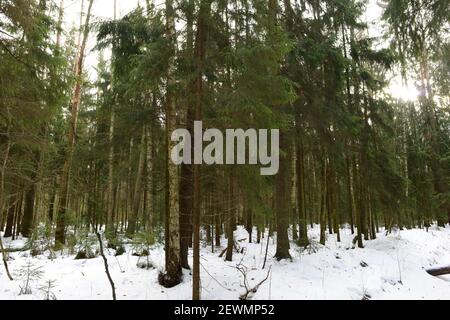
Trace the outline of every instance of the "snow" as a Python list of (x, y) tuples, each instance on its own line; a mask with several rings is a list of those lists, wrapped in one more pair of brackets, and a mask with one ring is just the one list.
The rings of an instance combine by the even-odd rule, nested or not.
[[(262, 270), (267, 237), (259, 244), (248, 244), (248, 233), (240, 226), (235, 235), (238, 240), (247, 239), (239, 243), (244, 253), (233, 253), (233, 262), (226, 262), (218, 256), (226, 244), (226, 239), (222, 239), (222, 248), (216, 248), (213, 254), (210, 245), (203, 244), (201, 252), (202, 299), (235, 300), (245, 292), (242, 273), (238, 272), (237, 265), (246, 268), (250, 288), (265, 279), (270, 269), (270, 276), (250, 298), (256, 300), (281, 300), (316, 299), (361, 300), (364, 296), (368, 299), (450, 299), (450, 276), (433, 277), (425, 272), (425, 268), (438, 265), (450, 265), (450, 228), (431, 227), (428, 232), (419, 229), (396, 231), (388, 235), (383, 232), (379, 233), (376, 240), (366, 241), (363, 249), (353, 248), (353, 237), (348, 229), (341, 229), (342, 242), (338, 243), (334, 235), (328, 235), (326, 247), (317, 244), (319, 233), (318, 226), (308, 232), (313, 242), (312, 250), (301, 250), (295, 244), (291, 244), (292, 261), (277, 262), (273, 257), (276, 249), (273, 238), (270, 238), (266, 268)], [(83, 300), (111, 300), (111, 290), (101, 257), (88, 260), (74, 260), (74, 256), (58, 254), (52, 261), (48, 253), (32, 258), (29, 252), (12, 252), (10, 256), (9, 266), (15, 281), (9, 281), (1, 264), (0, 269), (0, 299), (44, 300), (45, 290), (40, 290), (52, 279), (54, 287), (50, 290), (58, 300), (76, 299)], [(117, 299), (130, 299), (171, 300), (191, 298), (192, 279), (189, 271), (184, 271), (183, 283), (173, 289), (162, 288), (157, 282), (158, 274), (164, 265), (164, 252), (162, 244), (152, 246), (149, 259), (156, 268), (147, 270), (136, 267), (138, 260), (145, 262), (146, 258), (133, 256), (132, 248), (128, 245), (125, 255), (114, 257), (114, 250), (108, 250), (107, 256), (111, 274), (116, 286)], [(32, 267), (42, 271), (40, 278), (31, 282), (32, 293), (28, 295), (18, 295), (25, 279), (19, 274), (30, 261)], [(13, 241), (5, 238), (5, 247), (10, 248), (21, 248), (25, 240)]]

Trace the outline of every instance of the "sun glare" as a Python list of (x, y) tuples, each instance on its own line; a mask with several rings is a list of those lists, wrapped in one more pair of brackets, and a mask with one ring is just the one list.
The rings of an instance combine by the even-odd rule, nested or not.
[(412, 102), (417, 101), (418, 98), (420, 93), (419, 91), (414, 85), (410, 84), (406, 85), (397, 84), (393, 84), (388, 88), (388, 92), (393, 98), (401, 100), (407, 102)]

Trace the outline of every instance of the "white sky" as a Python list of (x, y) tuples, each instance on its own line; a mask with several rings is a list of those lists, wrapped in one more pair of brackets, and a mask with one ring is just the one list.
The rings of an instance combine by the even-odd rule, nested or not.
[[(382, 36), (381, 21), (382, 8), (377, 4), (377, 0), (369, 0), (367, 6), (367, 10), (363, 17), (365, 21), (369, 26), (369, 34), (373, 37), (378, 37)], [(79, 23), (82, 0), (64, 0), (65, 13), (64, 22), (64, 29), (69, 30), (74, 27), (78, 29)], [(93, 11), (93, 21), (112, 19), (114, 10), (114, 0), (94, 0)], [(85, 68), (91, 78), (95, 76), (95, 67), (97, 63), (98, 52), (92, 51), (95, 44), (95, 33), (91, 33), (90, 38), (88, 43), (86, 63)], [(117, 12), (118, 18), (122, 17), (138, 6), (138, 3), (145, 6), (145, 0), (117, 0)], [(402, 91), (398, 98), (408, 97), (414, 90), (410, 89), (400, 88), (398, 79), (393, 79), (390, 87), (388, 91), (395, 96), (399, 91)], [(84, 12), (87, 10), (88, 0), (84, 0), (85, 4)], [(163, 0), (153, 0), (157, 5), (161, 4)], [(60, 0), (54, 0), (58, 5)]]
[[(70, 30), (73, 28), (79, 29), (80, 16), (82, 0), (64, 0), (64, 6), (65, 10), (64, 19), (64, 30)], [(94, 0), (92, 12), (92, 21), (95, 21), (112, 19), (114, 15), (114, 0)], [(87, 48), (87, 55), (85, 69), (91, 77), (95, 76), (95, 67), (97, 63), (98, 52), (92, 51), (95, 45), (95, 39), (96, 35), (95, 32), (91, 32)], [(117, 18), (122, 17), (138, 6), (139, 0), (117, 0)], [(84, 12), (86, 13), (89, 0), (84, 0)], [(60, 0), (53, 0), (59, 5)], [(146, 1), (144, 0), (140, 0), (142, 4)]]

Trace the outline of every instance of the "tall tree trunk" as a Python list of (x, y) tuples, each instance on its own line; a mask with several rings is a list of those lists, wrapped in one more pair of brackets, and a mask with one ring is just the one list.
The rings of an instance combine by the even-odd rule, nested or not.
[(327, 175), (326, 180), (327, 178), (326, 186), (327, 184), (326, 192), (326, 196), (327, 206), (326, 204), (327, 210), (327, 220), (328, 232), (331, 236), (333, 234), (333, 230), (332, 211), (332, 207), (331, 200), (332, 195), (331, 172), (332, 171), (329, 159), (327, 157), (327, 166), (328, 170), (327, 171)]
[(168, 71), (167, 72), (167, 87), (165, 107), (166, 125), (166, 192), (167, 199), (166, 202), (166, 219), (167, 223), (166, 252), (166, 273), (160, 277), (160, 283), (167, 287), (173, 287), (177, 285), (181, 282), (180, 238), (179, 213), (178, 168), (171, 160), (171, 151), (177, 144), (171, 140), (172, 131), (176, 130), (176, 102), (174, 92), (176, 83), (175, 74), (176, 37), (175, 20), (175, 11), (173, 5), (173, 0), (165, 0), (166, 10), (166, 28), (167, 36), (171, 43), (171, 48)]
[(137, 228), (137, 224), (139, 215), (141, 200), (141, 196), (142, 192), (141, 188), (142, 184), (142, 178), (144, 170), (145, 161), (146, 155), (145, 151), (146, 143), (145, 145), (146, 130), (145, 125), (142, 130), (141, 143), (139, 149), (139, 156), (138, 169), (136, 174), (133, 195), (132, 206), (132, 210), (128, 218), (128, 225), (126, 235), (131, 238), (135, 233)]
[(297, 151), (297, 166), (296, 170), (297, 178), (297, 190), (296, 188), (298, 210), (299, 216), (299, 245), (304, 247), (308, 244), (307, 225), (306, 201), (305, 190), (305, 179), (304, 175), (305, 171), (304, 158), (304, 148), (302, 138), (301, 136), (298, 136), (298, 143), (296, 151)]
[(79, 50), (75, 64), (74, 75), (76, 79), (74, 87), (73, 94), (70, 105), (70, 112), (71, 112), (68, 129), (68, 144), (63, 168), (61, 178), (60, 202), (58, 211), (56, 231), (55, 232), (55, 242), (60, 246), (65, 244), (66, 213), (67, 215), (70, 178), (73, 154), (76, 142), (77, 124), (79, 108), (81, 100), (82, 80), (84, 57), (85, 51), (90, 30), (90, 24), (91, 12), (94, 0), (90, 0), (85, 23), (82, 42)]
[[(363, 236), (362, 236), (364, 232), (363, 223), (363, 216), (361, 207), (361, 203), (360, 202), (358, 207), (356, 207), (356, 197), (355, 197), (354, 206), (356, 214), (357, 236), (357, 240), (358, 246), (359, 248), (363, 248)], [(359, 176), (355, 159), (353, 159), (352, 164), (352, 174), (354, 183), (353, 185), (355, 190), (352, 194), (354, 195), (356, 190), (360, 190), (360, 184), (362, 183), (358, 177)], [(361, 198), (361, 193), (360, 196)]]
[[(110, 112), (109, 132), (108, 139), (109, 148), (108, 155), (108, 177), (107, 200), (107, 215), (106, 236), (110, 237), (115, 230), (114, 225), (114, 141), (115, 119), (115, 110), (114, 106), (116, 101), (115, 97), (114, 97)], [(113, 7), (113, 14), (114, 22), (117, 18), (117, 0), (114, 0)], [(112, 78), (111, 85), (114, 91), (114, 73), (111, 78)], [(114, 49), (115, 45), (115, 41), (114, 39), (113, 50), (113, 54), (115, 54)]]
[(234, 172), (234, 168), (231, 168), (230, 172), (229, 187), (229, 192), (228, 194), (229, 196), (227, 212), (228, 211), (227, 219), (228, 221), (227, 230), (227, 242), (226, 261), (232, 261), (233, 251), (235, 243), (234, 236), (234, 232), (236, 229), (236, 219), (234, 205), (234, 178), (235, 180)]
[(327, 165), (327, 160), (324, 152), (322, 152), (322, 164), (321, 187), (321, 191), (320, 212), (320, 216), (319, 220), (320, 226), (320, 244), (325, 245), (326, 241), (326, 221), (327, 199), (327, 174), (328, 170)]
[(181, 164), (180, 199), (180, 231), (181, 235), (180, 240), (181, 257), (181, 261), (182, 267), (186, 269), (190, 269), (188, 261), (188, 255), (189, 247), (192, 241), (192, 199), (193, 191), (192, 184), (193, 186), (192, 173), (192, 165), (186, 164)]
[[(195, 121), (202, 121), (203, 117), (203, 81), (204, 67), (206, 56), (206, 48), (209, 14), (211, 7), (212, 0), (205, 0), (200, 3), (200, 7), (197, 25), (197, 30), (195, 48), (196, 73), (195, 100)], [(201, 164), (194, 164), (193, 171), (193, 176), (194, 184), (192, 209), (193, 219), (193, 300), (200, 300), (200, 242), (201, 198)], [(202, 142), (196, 141), (197, 144)]]
[(249, 243), (252, 243), (253, 233), (253, 216), (251, 207), (247, 205), (245, 205), (244, 208), (244, 213), (246, 217), (246, 229), (248, 233), (249, 237)]
[(147, 146), (146, 151), (146, 222), (148, 225), (149, 230), (152, 230), (154, 226), (153, 223), (154, 208), (153, 193), (154, 192), (153, 187), (153, 145), (152, 124), (149, 124), (146, 128), (146, 142)]
[(297, 226), (299, 225), (297, 221), (299, 216), (298, 210), (297, 199), (297, 182), (296, 184), (297, 178), (297, 164), (298, 162), (296, 158), (297, 154), (297, 145), (295, 141), (292, 144), (292, 151), (290, 155), (291, 168), (290, 179), (290, 191), (291, 189), (290, 198), (291, 207), (290, 209), (291, 215), (290, 217), (292, 225), (292, 239), (294, 242), (298, 242), (298, 235)]
[[(193, 205), (193, 164), (183, 164), (181, 166), (180, 195), (180, 230), (181, 236), (180, 240), (181, 260), (182, 267), (186, 269), (190, 269), (188, 258), (189, 247), (192, 243), (192, 239), (193, 231), (192, 227)], [(194, 32), (193, 28), (194, 22), (195, 0), (189, 0), (186, 14), (187, 16), (187, 26), (186, 45), (190, 61), (194, 59)], [(193, 98), (195, 91), (195, 83), (196, 79), (188, 83), (187, 90), (188, 94), (187, 98), (186, 119), (186, 126), (191, 135), (191, 146), (193, 146), (194, 123), (195, 109)], [(195, 69), (193, 63), (189, 66), (193, 74)]]
[(347, 154), (346, 158), (347, 176), (347, 191), (348, 199), (349, 217), (352, 236), (355, 232), (354, 227), (354, 218), (356, 210), (355, 206), (354, 191), (352, 180), (351, 167), (351, 161), (349, 156)]
[(21, 192), (18, 197), (17, 203), (17, 207), (15, 211), (14, 211), (12, 235), (12, 240), (13, 240), (17, 239), (19, 231), (19, 225), (22, 213), (23, 204), (24, 200), (24, 194), (25, 193)]
[(4, 196), (5, 190), (5, 178), (7, 166), (9, 160), (11, 145), (11, 139), (10, 135), (11, 131), (11, 126), (12, 120), (9, 107), (7, 107), (7, 114), (8, 122), (6, 132), (6, 148), (3, 159), (2, 160), (2, 166), (0, 170), (0, 221), (4, 222), (3, 221), (4, 205), (5, 194)]
[[(288, 234), (289, 220), (289, 194), (290, 196), (288, 185), (289, 181), (288, 177), (289, 163), (288, 158), (284, 155), (280, 155), (280, 166), (278, 174), (276, 177), (275, 200), (276, 220), (277, 242), (276, 252), (275, 256), (277, 260), (287, 259), (291, 259), (289, 251), (290, 247)], [(288, 153), (289, 144), (284, 133), (280, 133), (280, 149)]]
[(14, 219), (18, 206), (18, 200), (13, 198), (11, 198), (8, 208), (7, 212), (6, 225), (4, 235), (4, 237), (12, 237), (13, 235), (13, 231)]
[[(280, 155), (280, 165), (278, 174), (275, 179), (275, 205), (276, 219), (277, 241), (277, 247), (275, 256), (277, 260), (287, 259), (291, 258), (289, 251), (290, 250), (288, 233), (289, 217), (290, 214), (288, 205), (289, 201), (289, 196), (287, 184), (288, 179), (289, 161), (285, 155)], [(269, 0), (268, 7), (269, 31), (269, 36), (271, 37), (276, 36), (278, 5), (276, 0)], [(280, 149), (286, 151), (289, 147), (286, 135), (283, 128), (280, 133)]]
[(371, 240), (376, 239), (376, 231), (374, 213), (372, 201), (372, 197), (370, 192), (369, 190), (368, 199), (368, 206), (369, 224), (370, 228)]
[(331, 168), (330, 181), (330, 198), (331, 214), (333, 221), (333, 230), (336, 235), (337, 242), (341, 242), (340, 227), (340, 218), (338, 212), (337, 193), (339, 184), (336, 177), (336, 173), (334, 164), (330, 164)]
[(223, 203), (223, 199), (219, 197), (219, 192), (218, 192), (220, 189), (216, 187), (214, 190), (214, 197), (215, 207), (216, 209), (214, 218), (216, 226), (215, 229), (215, 246), (220, 248), (221, 244), (221, 236), (223, 232), (222, 227)]
[(24, 210), (23, 215), (20, 226), (20, 231), (23, 237), (28, 238), (31, 236), (33, 224), (34, 215), (35, 197), (36, 192), (34, 183), (25, 191)]

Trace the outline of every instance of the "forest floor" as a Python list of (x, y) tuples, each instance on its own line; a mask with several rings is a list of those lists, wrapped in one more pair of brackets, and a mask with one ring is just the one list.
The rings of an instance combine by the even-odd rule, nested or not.
[[(318, 244), (318, 227), (309, 231), (313, 244), (310, 249), (300, 250), (296, 245), (291, 244), (292, 261), (277, 262), (273, 257), (275, 250), (274, 239), (270, 238), (266, 268), (262, 270), (267, 238), (262, 240), (261, 244), (248, 244), (248, 234), (241, 226), (235, 234), (243, 253), (233, 253), (233, 262), (226, 262), (218, 256), (225, 247), (216, 248), (213, 254), (210, 246), (204, 245), (201, 252), (201, 279), (203, 299), (239, 299), (240, 295), (246, 292), (242, 274), (237, 267), (245, 270), (250, 289), (266, 278), (270, 269), (270, 275), (250, 299), (280, 299), (284, 300), (311, 299), (450, 299), (450, 276), (432, 277), (423, 269), (439, 264), (450, 264), (450, 227), (444, 228), (431, 227), (428, 232), (419, 229), (399, 231), (387, 235), (383, 232), (379, 233), (377, 239), (365, 242), (365, 249), (353, 248), (353, 237), (348, 229), (342, 229), (342, 242), (338, 243), (335, 236), (328, 235), (326, 247)], [(58, 300), (71, 299), (111, 299), (111, 288), (104, 270), (102, 257), (86, 260), (74, 260), (74, 255), (58, 254), (50, 260), (48, 251), (33, 258), (28, 251), (10, 253), (9, 265), (14, 281), (9, 281), (1, 264), (0, 269), (0, 299), (43, 299), (49, 294)], [(157, 283), (158, 274), (164, 265), (164, 251), (162, 245), (153, 245), (148, 258), (154, 268), (148, 270), (137, 268), (137, 262), (148, 261), (146, 257), (132, 256), (133, 250), (129, 245), (125, 254), (115, 257), (114, 250), (107, 249), (107, 257), (112, 277), (115, 283), (118, 299), (191, 299), (192, 276), (185, 270), (183, 283), (173, 289), (165, 289)], [(24, 245), (24, 240), (11, 241), (5, 238), (5, 247), (16, 248)], [(26, 285), (27, 275), (30, 275), (27, 294), (19, 294)], [(222, 238), (222, 246), (226, 246), (226, 240)]]

